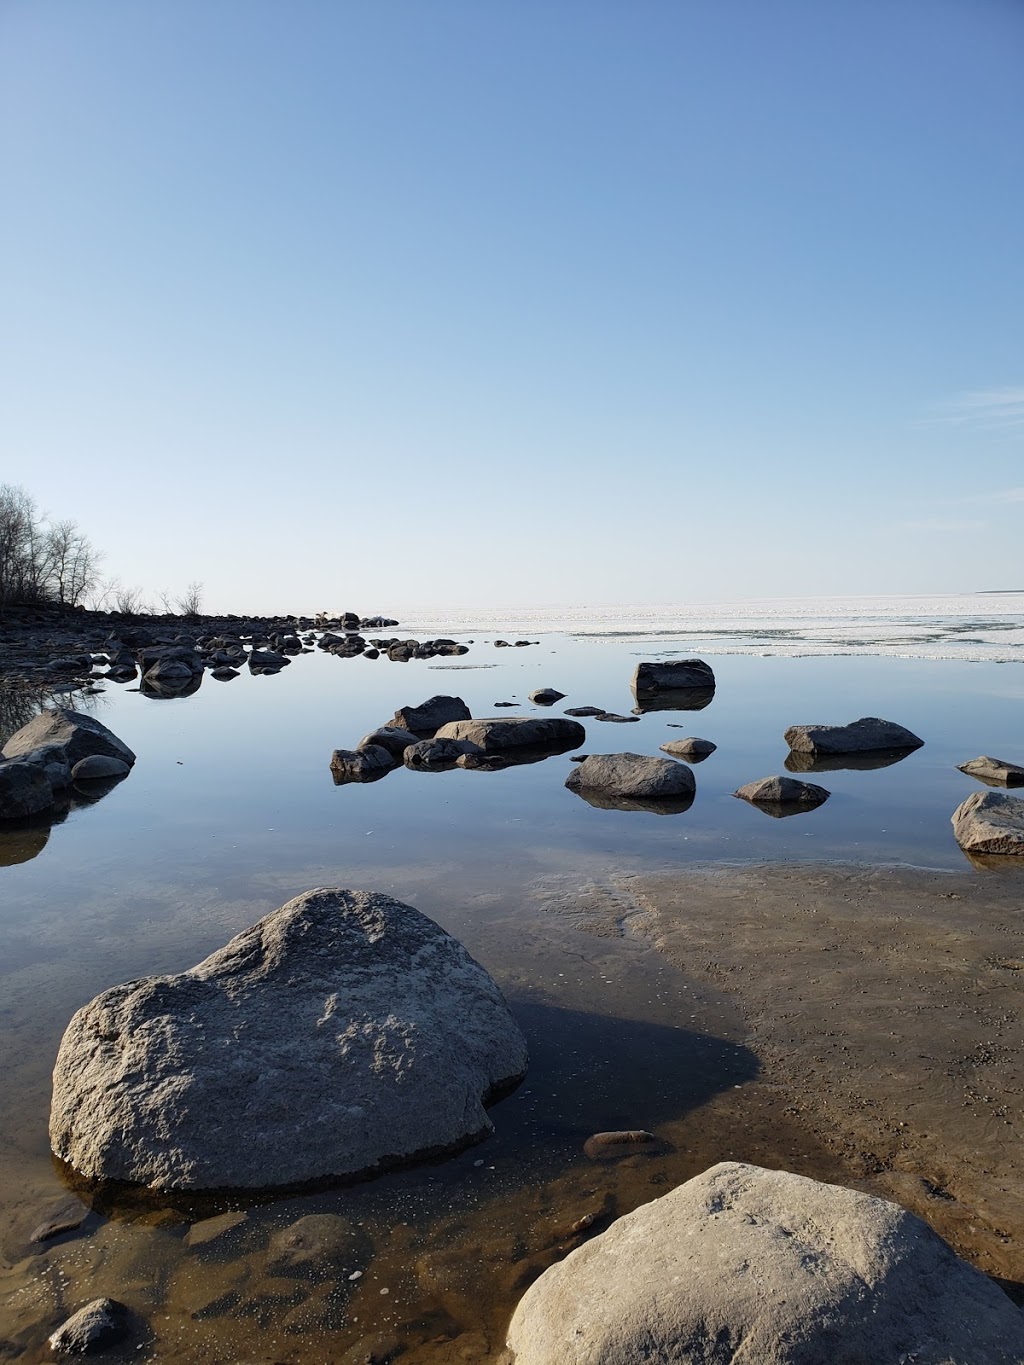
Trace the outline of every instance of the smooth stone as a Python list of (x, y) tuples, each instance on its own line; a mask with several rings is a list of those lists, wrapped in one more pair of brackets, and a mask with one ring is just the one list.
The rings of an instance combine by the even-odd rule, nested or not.
[(567, 708), (564, 713), (568, 716), (581, 718), (594, 717), (599, 717), (607, 714), (603, 708), (588, 705), (574, 708)]
[(450, 768), (455, 766), (458, 760), (468, 755), (482, 754), (482, 750), (478, 746), (467, 741), (436, 737), (432, 739), (419, 740), (404, 749), (403, 760), (406, 767), (425, 770)]
[(227, 1211), (220, 1215), (204, 1219), (192, 1225), (184, 1238), (184, 1245), (190, 1249), (207, 1245), (223, 1237), (248, 1221), (248, 1215), (243, 1211)]
[(315, 1270), (331, 1268), (340, 1273), (367, 1264), (372, 1250), (370, 1241), (364, 1230), (348, 1219), (334, 1213), (307, 1214), (272, 1236), (268, 1251), (267, 1272), (272, 1275), (301, 1276)]
[(161, 1190), (261, 1189), (373, 1174), (391, 1166), (463, 1148), (492, 1130), (485, 1106), (526, 1074), (526, 1043), (495, 982), (459, 942), (420, 912), (383, 894), (320, 888), (293, 899), (185, 973), (140, 979), (105, 991), (75, 1014), (62, 1039), (53, 1075), (50, 1139), (55, 1154), (88, 1180), (121, 1180)]
[(552, 705), (556, 702), (563, 699), (567, 695), (553, 688), (548, 687), (544, 687), (535, 690), (529, 694), (529, 700), (537, 704), (544, 705)]
[(660, 745), (660, 749), (674, 756), (690, 762), (701, 762), (716, 750), (717, 746), (711, 741), (697, 737), (691, 736), (678, 740), (673, 740)]
[(585, 740), (585, 730), (578, 722), (561, 716), (503, 717), (460, 720), (443, 726), (434, 737), (469, 741), (487, 753), (520, 746), (567, 748), (577, 746)]
[(77, 1229), (81, 1226), (89, 1215), (90, 1209), (74, 1196), (68, 1196), (55, 1205), (44, 1220), (31, 1233), (29, 1241), (35, 1243), (42, 1243)]
[(1024, 767), (988, 756), (980, 756), (958, 767), (966, 774), (992, 784), (1007, 786), (1024, 785)]
[(995, 791), (973, 792), (957, 809), (952, 816), (955, 837), (961, 848), (968, 853), (1024, 856), (1024, 799)]
[(695, 790), (694, 776), (688, 767), (672, 760), (631, 753), (589, 755), (571, 771), (565, 782), (566, 787), (575, 792), (588, 791), (619, 797), (649, 799), (692, 797)]
[(104, 755), (95, 754), (79, 761), (71, 771), (72, 781), (100, 779), (123, 778), (131, 771), (129, 766), (121, 760)]
[(400, 762), (407, 748), (419, 742), (419, 736), (407, 729), (388, 725), (379, 727), (362, 738), (357, 745), (357, 751), (373, 747), (383, 748)]
[(645, 1147), (649, 1149), (659, 1146), (658, 1139), (652, 1134), (642, 1129), (599, 1132), (586, 1139), (583, 1148), (584, 1155), (590, 1160), (607, 1160), (632, 1155)]
[(506, 1339), (516, 1365), (638, 1365), (652, 1361), (727, 1365), (742, 1358), (754, 1365), (898, 1365), (1017, 1365), (1024, 1360), (1024, 1315), (992, 1281), (961, 1259), (921, 1220), (888, 1201), (784, 1172), (726, 1161), (627, 1215), (544, 1272), (526, 1292), (513, 1314)]
[(792, 751), (822, 754), (844, 754), (868, 752), (878, 750), (910, 750), (922, 747), (925, 742), (908, 729), (896, 723), (873, 717), (864, 717), (844, 725), (797, 725), (789, 727), (783, 734), (786, 741)]
[(21, 757), (45, 746), (55, 745), (62, 749), (70, 767), (92, 754), (101, 754), (120, 759), (131, 767), (135, 761), (135, 754), (106, 727), (92, 717), (67, 708), (60, 707), (45, 710), (11, 736), (1, 751), (3, 757)]
[(118, 1340), (127, 1330), (129, 1313), (125, 1305), (108, 1298), (98, 1298), (75, 1312), (49, 1338), (49, 1346), (56, 1354), (83, 1354), (102, 1349)]
[(771, 776), (745, 784), (734, 792), (734, 796), (757, 805), (785, 805), (812, 808), (820, 805), (829, 798), (830, 793), (821, 786), (782, 776)]

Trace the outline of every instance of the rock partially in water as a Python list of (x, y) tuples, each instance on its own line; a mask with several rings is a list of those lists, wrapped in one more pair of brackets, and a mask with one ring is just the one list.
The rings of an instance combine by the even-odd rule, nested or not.
[(447, 724), (469, 719), (471, 715), (469, 708), (461, 698), (439, 695), (431, 698), (418, 706), (407, 706), (397, 710), (389, 725), (414, 732), (418, 738), (433, 734)]
[(690, 763), (700, 763), (716, 750), (717, 746), (709, 740), (693, 736), (667, 742), (659, 746), (661, 750)]
[(129, 1323), (129, 1311), (122, 1303), (108, 1298), (98, 1298), (75, 1312), (49, 1339), (50, 1348), (57, 1354), (84, 1354), (102, 1350), (118, 1341), (126, 1333)]
[(373, 747), (385, 748), (397, 761), (402, 761), (405, 750), (419, 741), (419, 736), (407, 729), (388, 725), (379, 727), (362, 738), (356, 747), (361, 750)]
[(444, 725), (435, 738), (468, 741), (488, 753), (525, 746), (537, 749), (547, 748), (552, 752), (577, 746), (585, 740), (585, 730), (578, 722), (561, 716), (536, 716), (532, 717), (503, 717), (460, 720)]
[(603, 708), (589, 705), (570, 708), (565, 709), (564, 715), (580, 718), (595, 718), (607, 714)]
[(55, 798), (53, 789), (42, 766), (36, 765), (24, 758), (16, 758), (0, 762), (0, 819), (7, 820), (26, 819), (47, 812), (54, 804)]
[(587, 1139), (583, 1147), (584, 1154), (589, 1160), (606, 1161), (634, 1155), (638, 1152), (646, 1152), (652, 1154), (662, 1148), (655, 1134), (639, 1129), (599, 1132)]
[(131, 771), (127, 764), (117, 758), (96, 754), (77, 762), (71, 772), (73, 782), (114, 779), (124, 778)]
[(824, 755), (869, 753), (873, 751), (894, 750), (912, 751), (923, 746), (924, 741), (908, 729), (896, 723), (873, 717), (864, 717), (844, 725), (797, 725), (789, 727), (784, 733), (785, 741), (794, 752)]
[(460, 943), (415, 909), (375, 893), (322, 888), (300, 896), (244, 932), (188, 972), (114, 986), (77, 1012), (63, 1037), (54, 1072), (50, 1135), (54, 1153), (87, 1179), (126, 1181), (162, 1190), (266, 1188), (372, 1174), (393, 1165), (465, 1147), (492, 1130), (484, 1106), (523, 1077), (527, 1063), (526, 1044), (496, 984)]
[(736, 790), (733, 795), (750, 803), (773, 815), (782, 816), (812, 809), (824, 803), (830, 796), (828, 790), (818, 785), (783, 776), (772, 776), (748, 783)]
[(955, 838), (963, 851), (974, 854), (1011, 855), (1024, 856), (1024, 799), (995, 791), (978, 792), (971, 794), (957, 809), (952, 816)]
[(1014, 1365), (1024, 1361), (1024, 1317), (997, 1285), (958, 1257), (925, 1223), (890, 1202), (784, 1172), (726, 1161), (624, 1217), (548, 1270), (526, 1291), (513, 1316), (507, 1338), (515, 1365), (611, 1365), (654, 1360), (726, 1365), (742, 1357), (757, 1365), (895, 1365), (901, 1361), (924, 1365)]
[(540, 705), (549, 706), (564, 698), (567, 695), (551, 687), (542, 687), (529, 693), (529, 700)]
[(338, 749), (333, 752), (330, 765), (335, 785), (374, 781), (385, 775), (398, 765), (399, 761), (388, 749), (377, 745), (369, 745), (355, 750)]
[(689, 767), (671, 760), (633, 753), (589, 755), (574, 768), (565, 781), (565, 786), (575, 792), (593, 792), (615, 797), (654, 799), (693, 797), (696, 781)]
[(708, 664), (698, 659), (642, 662), (635, 669), (631, 684), (638, 714), (654, 710), (677, 709), (693, 710), (705, 708), (714, 697), (716, 684), (714, 673)]
[(426, 771), (441, 771), (454, 768), (460, 759), (472, 755), (482, 755), (482, 750), (476, 745), (464, 740), (435, 737), (414, 742), (404, 750), (403, 761), (406, 767)]
[(43, 1220), (35, 1227), (28, 1241), (36, 1243), (43, 1243), (57, 1237), (78, 1229), (88, 1217), (90, 1209), (72, 1194), (63, 1198), (49, 1210)]
[(1008, 786), (1017, 786), (1024, 785), (1024, 767), (1013, 763), (988, 756), (979, 757), (959, 766), (959, 770), (967, 774), (991, 785)]
[(0, 752), (7, 758), (22, 757), (46, 746), (60, 747), (70, 767), (94, 753), (120, 759), (130, 767), (135, 763), (136, 755), (106, 727), (92, 717), (68, 708), (59, 707), (42, 711), (12, 736)]

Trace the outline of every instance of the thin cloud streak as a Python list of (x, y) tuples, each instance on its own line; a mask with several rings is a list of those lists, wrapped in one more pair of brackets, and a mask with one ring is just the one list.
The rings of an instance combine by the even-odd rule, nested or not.
[(959, 425), (973, 425), (992, 428), (1011, 428), (1024, 425), (1024, 386), (1013, 386), (1005, 388), (967, 392), (947, 407), (944, 416), (937, 417), (937, 421)]

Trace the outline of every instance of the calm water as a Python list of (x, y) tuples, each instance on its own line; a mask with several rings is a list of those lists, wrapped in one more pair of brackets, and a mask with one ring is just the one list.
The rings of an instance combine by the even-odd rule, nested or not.
[[(657, 752), (660, 743), (692, 733), (716, 741), (719, 750), (696, 768), (697, 798), (688, 812), (671, 815), (596, 809), (564, 789), (568, 756), (500, 772), (395, 772), (375, 784), (334, 787), (328, 759), (405, 705), (439, 692), (461, 695), (476, 715), (494, 714), (494, 701), (518, 700), (529, 715), (528, 691), (547, 684), (568, 694), (550, 712), (587, 703), (630, 714), (629, 679), (637, 661), (692, 653), (688, 642), (549, 636), (530, 649), (499, 650), (478, 642), (464, 658), (407, 664), (305, 655), (277, 676), (210, 681), (184, 701), (153, 701), (108, 683), (93, 712), (139, 754), (133, 774), (105, 798), (35, 838), (0, 833), (0, 913), (2, 917), (0, 1242), (4, 1252), (0, 1342), (12, 1358), (45, 1359), (44, 1335), (84, 1300), (102, 1293), (126, 1299), (150, 1326), (130, 1343), (133, 1358), (334, 1360), (368, 1334), (392, 1332), (409, 1360), (488, 1359), (518, 1292), (514, 1270), (492, 1276), (486, 1293), (471, 1277), (482, 1256), (515, 1267), (562, 1207), (614, 1196), (619, 1211), (651, 1196), (650, 1183), (681, 1178), (686, 1163), (595, 1175), (578, 1157), (581, 1140), (598, 1127), (682, 1125), (693, 1170), (726, 1153), (684, 1125), (757, 1074), (729, 1005), (681, 978), (628, 937), (586, 940), (558, 911), (568, 894), (608, 871), (768, 859), (847, 859), (963, 868), (948, 817), (976, 785), (954, 766), (983, 752), (1023, 762), (1024, 670), (1019, 665), (877, 657), (713, 656), (719, 690), (704, 711), (654, 713), (626, 726), (586, 720), (585, 752)], [(289, 897), (317, 885), (366, 886), (405, 898), (457, 935), (501, 983), (528, 1033), (533, 1061), (524, 1089), (495, 1109), (496, 1137), (445, 1165), (392, 1175), (362, 1188), (249, 1207), (246, 1222), (203, 1249), (188, 1249), (180, 1211), (145, 1217), (117, 1208), (39, 1254), (26, 1255), (25, 1234), (63, 1189), (48, 1157), (49, 1068), (70, 1013), (106, 986), (144, 974), (183, 970)], [(927, 744), (901, 762), (873, 771), (829, 771), (813, 778), (834, 793), (820, 810), (776, 821), (729, 795), (742, 782), (785, 771), (783, 729), (795, 722), (842, 722), (874, 714), (909, 725)], [(322, 1270), (290, 1278), (277, 1273), (267, 1248), (275, 1230), (311, 1210), (357, 1219), (369, 1240), (358, 1283)]]

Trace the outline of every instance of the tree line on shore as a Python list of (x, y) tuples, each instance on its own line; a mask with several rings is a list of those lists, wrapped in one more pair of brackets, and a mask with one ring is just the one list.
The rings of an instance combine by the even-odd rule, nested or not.
[(22, 486), (0, 485), (0, 612), (11, 607), (37, 607), (51, 605), (72, 609), (87, 606), (97, 610), (112, 610), (133, 616), (162, 610), (166, 613), (195, 616), (202, 610), (202, 583), (192, 581), (181, 595), (173, 597), (166, 591), (158, 592), (159, 609), (146, 602), (141, 587), (125, 585), (116, 577), (104, 578), (100, 572), (103, 556), (74, 519), (52, 520), (39, 510), (33, 498)]

